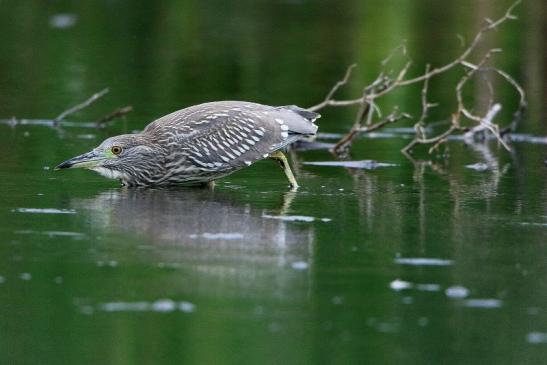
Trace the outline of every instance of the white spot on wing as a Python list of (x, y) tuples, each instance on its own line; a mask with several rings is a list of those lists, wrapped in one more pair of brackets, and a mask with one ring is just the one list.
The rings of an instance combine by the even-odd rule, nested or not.
[(285, 122), (281, 119), (276, 118), (275, 121), (281, 125), (285, 124), (283, 123)]

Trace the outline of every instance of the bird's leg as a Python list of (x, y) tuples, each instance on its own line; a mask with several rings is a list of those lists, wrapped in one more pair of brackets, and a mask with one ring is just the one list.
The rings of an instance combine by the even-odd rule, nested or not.
[(269, 158), (276, 160), (280, 165), (289, 181), (291, 186), (294, 191), (298, 188), (298, 184), (293, 174), (288, 161), (284, 154), (280, 151), (275, 151), (269, 155)]

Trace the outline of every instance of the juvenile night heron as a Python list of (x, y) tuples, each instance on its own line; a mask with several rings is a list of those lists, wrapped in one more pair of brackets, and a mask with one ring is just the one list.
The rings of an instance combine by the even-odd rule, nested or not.
[(106, 177), (120, 180), (123, 185), (132, 186), (159, 186), (183, 184), (197, 184), (208, 183), (232, 173), (264, 158), (272, 158), (279, 162), (293, 188), (298, 186), (285, 156), (280, 150), (298, 140), (316, 133), (317, 127), (313, 122), (321, 115), (295, 106), (286, 106), (276, 107), (247, 102), (230, 101), (204, 103), (171, 113), (152, 122), (141, 133), (120, 135), (106, 139), (97, 147), (91, 151), (63, 162), (55, 169), (76, 168), (86, 168), (97, 172)]

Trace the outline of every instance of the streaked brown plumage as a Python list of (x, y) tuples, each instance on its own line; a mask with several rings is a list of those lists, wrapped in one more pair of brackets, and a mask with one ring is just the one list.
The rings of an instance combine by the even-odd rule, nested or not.
[(285, 158), (279, 151), (289, 144), (306, 136), (314, 135), (318, 127), (313, 123), (320, 115), (295, 106), (273, 107), (249, 102), (229, 101), (222, 101), (196, 105), (171, 113), (152, 122), (141, 133), (117, 136), (106, 139), (100, 146), (87, 153), (64, 162), (56, 168), (82, 167), (97, 171), (106, 177), (120, 179), (124, 185), (141, 186), (150, 186), (203, 183), (212, 181), (250, 165), (259, 160), (270, 157), (279, 161), (293, 186), (297, 186), (296, 182)]

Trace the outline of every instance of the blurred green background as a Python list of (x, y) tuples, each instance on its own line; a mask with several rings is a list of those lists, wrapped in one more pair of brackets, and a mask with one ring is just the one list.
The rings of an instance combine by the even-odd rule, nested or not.
[[(458, 141), (449, 142), (449, 159), (431, 159), (422, 148), (416, 151), (416, 161), (408, 161), (398, 150), (408, 142), (408, 136), (358, 139), (352, 152), (354, 160), (372, 159), (397, 165), (372, 171), (306, 166), (303, 162), (333, 159), (327, 151), (309, 151), (291, 155), (301, 190), (295, 194), (287, 192), (285, 178), (272, 162), (264, 161), (221, 181), (214, 191), (189, 189), (127, 190), (89, 171), (52, 172), (57, 163), (93, 148), (107, 136), (143, 128), (151, 120), (185, 106), (213, 100), (248, 100), (274, 105), (296, 104), (304, 107), (318, 103), (351, 63), (359, 64), (352, 80), (339, 96), (353, 98), (381, 71), (381, 61), (404, 40), (413, 63), (409, 76), (421, 74), (427, 62), (436, 67), (450, 61), (462, 51), (461, 39), (469, 41), (486, 17), (499, 18), (512, 1), (435, 1), (431, 0), (367, 1), (12, 1), (0, 0), (0, 118), (49, 119), (107, 86), (111, 92), (91, 107), (69, 118), (77, 122), (93, 121), (120, 106), (133, 105), (134, 112), (103, 130), (0, 124), (0, 364), (217, 364), (221, 363), (354, 364), (542, 364), (547, 356), (547, 250), (547, 181), (545, 144), (515, 143), (510, 154), (492, 142), (469, 147)], [(478, 49), (503, 48), (491, 63), (514, 76), (527, 92), (529, 109), (517, 132), (546, 136), (545, 109), (546, 5), (540, 0), (528, 0), (515, 9), (518, 19), (489, 34)], [(431, 121), (446, 120), (455, 109), (454, 87), (463, 73), (457, 69), (430, 83), (430, 100), (441, 104), (431, 112)], [(420, 84), (391, 93), (382, 103), (386, 112), (393, 104), (416, 116), (420, 113)], [(322, 110), (320, 132), (342, 133), (352, 125), (355, 108)], [(501, 80), (493, 80), (495, 99), (504, 106), (497, 121), (507, 125), (518, 100), (514, 90)], [(473, 81), (466, 90), (468, 105), (485, 99), (485, 88)], [(396, 56), (386, 69), (398, 70), (406, 60)], [(486, 164), (486, 172), (465, 168), (477, 162)]]

